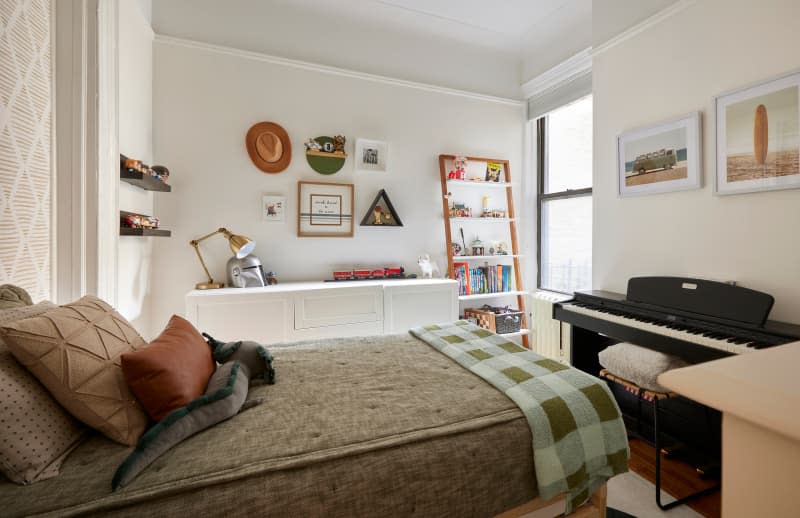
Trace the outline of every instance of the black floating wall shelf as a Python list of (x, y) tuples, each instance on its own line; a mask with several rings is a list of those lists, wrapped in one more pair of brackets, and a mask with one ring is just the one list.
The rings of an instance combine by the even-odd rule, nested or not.
[(381, 189), (367, 211), (360, 223), (361, 226), (386, 227), (401, 227), (403, 224), (384, 189)]

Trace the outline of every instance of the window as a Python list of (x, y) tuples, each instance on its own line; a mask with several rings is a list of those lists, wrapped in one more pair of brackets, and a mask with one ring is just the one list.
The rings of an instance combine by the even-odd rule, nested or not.
[(592, 96), (590, 95), (549, 113), (537, 120), (538, 193), (538, 288), (567, 293), (592, 288)]

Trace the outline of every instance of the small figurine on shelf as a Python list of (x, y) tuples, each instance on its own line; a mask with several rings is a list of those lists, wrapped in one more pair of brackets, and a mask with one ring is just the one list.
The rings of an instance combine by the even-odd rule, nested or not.
[(480, 256), (485, 255), (485, 248), (483, 242), (477, 237), (471, 244), (471, 248), (472, 254), (470, 255), (476, 256)]
[(466, 178), (466, 170), (468, 162), (466, 158), (461, 156), (457, 156), (454, 160), (454, 169), (448, 173), (448, 179), (463, 180)]
[(274, 272), (270, 271), (265, 274), (267, 283), (267, 285), (277, 285), (278, 281), (276, 277)]
[(322, 147), (315, 139), (311, 138), (309, 138), (304, 144), (307, 150), (319, 151), (323, 148)]
[(346, 138), (341, 135), (337, 135), (333, 137), (333, 147), (334, 145), (333, 152), (338, 153), (345, 154), (345, 149)]
[(489, 207), (489, 204), (490, 196), (486, 195), (485, 194), (482, 198), (482, 210), (481, 217), (492, 217), (492, 211)]
[(454, 202), (450, 210), (450, 217), (456, 217), (465, 218), (472, 217), (472, 212), (471, 208), (467, 207), (463, 202)]
[(508, 255), (507, 247), (508, 245), (504, 242), (500, 241), (496, 245), (495, 255)]
[(461, 245), (456, 242), (452, 242), (454, 243), (451, 243), (451, 250), (452, 256), (457, 257), (455, 256), (460, 256), (463, 250)]
[(418, 258), (418, 264), (421, 270), (422, 278), (433, 278), (433, 273), (435, 270), (438, 274), (439, 270), (438, 265), (434, 262), (431, 261), (429, 254), (425, 254)]

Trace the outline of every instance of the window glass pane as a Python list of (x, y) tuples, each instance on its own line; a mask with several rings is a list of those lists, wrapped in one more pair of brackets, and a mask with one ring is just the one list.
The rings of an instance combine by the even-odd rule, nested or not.
[(542, 205), (541, 240), (541, 288), (564, 292), (571, 292), (592, 289), (592, 196), (580, 196), (582, 197), (544, 201)]
[(592, 186), (592, 96), (590, 95), (554, 111), (547, 115), (546, 156), (547, 162), (544, 193), (560, 192), (569, 189), (587, 188)]

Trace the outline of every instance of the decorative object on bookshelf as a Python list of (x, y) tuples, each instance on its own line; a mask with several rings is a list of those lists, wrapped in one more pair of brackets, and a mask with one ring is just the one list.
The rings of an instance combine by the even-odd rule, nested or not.
[(439, 268), (437, 264), (431, 260), (429, 254), (425, 254), (418, 258), (418, 264), (420, 268), (421, 272), (422, 278), (433, 278), (433, 271), (439, 273)]
[(311, 168), (318, 173), (327, 175), (334, 174), (342, 168), (346, 160), (345, 145), (346, 139), (343, 135), (338, 135), (333, 137), (327, 136), (321, 136), (309, 139), (305, 144), (306, 150), (306, 158)]
[(315, 182), (298, 181), (298, 237), (352, 237), (354, 232), (353, 218), (354, 198), (354, 184)]
[(471, 254), (474, 256), (481, 256), (485, 254), (485, 248), (483, 243), (480, 239), (476, 237), (476, 239), (471, 242)]
[(462, 202), (453, 202), (449, 209), (450, 217), (461, 217), (463, 218), (468, 217), (472, 217), (472, 209)]
[(360, 138), (356, 140), (355, 151), (355, 169), (360, 171), (377, 172), (386, 172), (388, 168), (388, 144), (385, 142), (363, 139)]
[(491, 161), (487, 161), (485, 181), (490, 182), (500, 182), (500, 178), (502, 173), (503, 168), (503, 164)]
[(462, 180), (466, 180), (466, 170), (468, 163), (468, 159), (462, 156), (458, 156), (454, 158), (453, 163), (454, 169), (448, 173), (448, 179)]
[[(466, 157), (470, 164), (477, 162), (486, 164), (486, 177), (465, 181), (450, 177), (450, 165), (460, 157), (452, 155), (439, 155), (439, 164), (445, 232), (446, 250), (448, 254), (447, 276), (459, 281), (459, 300), (467, 304), (475, 299), (496, 299), (506, 297), (516, 297), (521, 327), (525, 324), (525, 303), (527, 294), (523, 287), (519, 255), (510, 168), (508, 160), (473, 157)], [(462, 216), (457, 211), (466, 209), (463, 203), (457, 209), (455, 201), (451, 206), (450, 199), (458, 199), (459, 191), (454, 197), (449, 188), (454, 190), (462, 186), (467, 189), (479, 187), (505, 190), (505, 207), (490, 207), (487, 199), (482, 200), (482, 217)], [(465, 222), (470, 225), (481, 224), (490, 225), (489, 232), (502, 231), (503, 226), (507, 224), (506, 236), (510, 241), (510, 248), (504, 240), (493, 241), (491, 255), (485, 255), (488, 246), (481, 242), (468, 248), (465, 241), (463, 228), (459, 228), (462, 249), (467, 256), (459, 256), (455, 251), (452, 226), (454, 222)], [(512, 334), (521, 337), (523, 347), (529, 347), (528, 329), (521, 329)], [(484, 266), (472, 267), (468, 262), (477, 259), (488, 259)], [(491, 264), (487, 261), (508, 263), (512, 264)]]
[(470, 308), (465, 309), (465, 318), (478, 326), (500, 334), (516, 333), (520, 331), (522, 322), (524, 317), (524, 312), (508, 307), (494, 307), (488, 304), (482, 306), (480, 309)]
[(452, 256), (457, 256), (461, 255), (464, 250), (461, 245), (456, 242), (452, 242), (451, 245), (452, 252)]
[(287, 168), (291, 161), (291, 142), (285, 129), (273, 122), (259, 122), (251, 127), (246, 134), (245, 142), (248, 155), (255, 166), (262, 171), (268, 173), (278, 173)]

